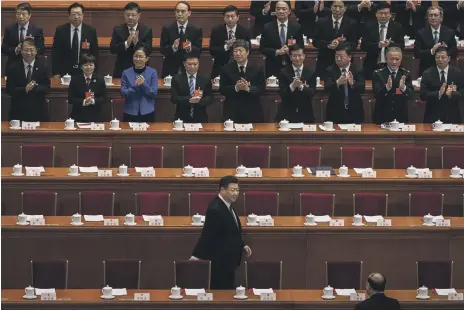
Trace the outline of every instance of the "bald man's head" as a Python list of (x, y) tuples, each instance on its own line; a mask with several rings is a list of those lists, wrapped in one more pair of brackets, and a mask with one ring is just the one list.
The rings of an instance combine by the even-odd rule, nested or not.
[(379, 273), (372, 273), (368, 278), (368, 284), (372, 291), (377, 292), (382, 292), (385, 290), (386, 282), (386, 277)]

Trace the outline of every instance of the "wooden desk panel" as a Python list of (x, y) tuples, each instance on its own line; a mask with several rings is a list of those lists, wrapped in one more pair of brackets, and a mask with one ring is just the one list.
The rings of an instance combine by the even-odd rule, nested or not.
[[(115, 214), (124, 215), (130, 212), (135, 213), (135, 192), (156, 191), (171, 193), (171, 215), (188, 215), (188, 192), (216, 192), (219, 180), (222, 176), (235, 173), (235, 169), (210, 169), (210, 178), (182, 178), (182, 168), (172, 168), (156, 169), (156, 178), (143, 178), (136, 176), (134, 169), (129, 169), (130, 177), (116, 177), (117, 169), (113, 168), (114, 177), (106, 178), (98, 177), (94, 174), (82, 174), (78, 177), (67, 177), (68, 168), (46, 168), (45, 174), (40, 177), (11, 177), (12, 168), (6, 166), (2, 171), (2, 215), (15, 215), (20, 213), (20, 195), (22, 191), (39, 190), (57, 191), (58, 195), (58, 215), (71, 215), (79, 210), (78, 195), (79, 191), (98, 190), (112, 191), (116, 193), (115, 204)], [(404, 170), (377, 170), (377, 179), (363, 179), (350, 170), (351, 178), (316, 178), (305, 173), (305, 178), (291, 178), (291, 169), (263, 169), (263, 178), (240, 178), (241, 192), (253, 190), (275, 191), (280, 193), (279, 215), (300, 215), (300, 193), (311, 192), (336, 193), (335, 215), (353, 215), (352, 193), (361, 192), (377, 192), (389, 194), (389, 216), (407, 216), (409, 212), (409, 192), (434, 190), (445, 194), (445, 215), (454, 216), (461, 216), (463, 212), (464, 179), (449, 179), (449, 170), (433, 170), (434, 179), (406, 179)], [(239, 214), (245, 215), (243, 199), (241, 194), (235, 207)]]
[[(388, 287), (394, 289), (411, 289), (416, 287), (416, 272), (415, 261), (420, 260), (455, 260), (454, 286), (458, 288), (464, 286), (464, 217), (451, 218), (452, 227), (423, 227), (421, 218), (407, 217), (393, 218), (392, 227), (376, 227), (371, 224), (361, 227), (350, 226), (351, 217), (345, 217), (346, 227), (328, 227), (327, 223), (312, 227), (304, 226), (304, 217), (275, 217), (275, 227), (244, 227), (244, 241), (253, 249), (253, 260), (283, 260), (283, 287), (318, 289), (325, 286), (324, 264), (328, 260), (360, 260), (364, 261), (363, 280), (373, 271), (385, 272), (389, 280)], [(69, 225), (72, 217), (45, 217), (47, 226), (15, 226), (16, 216), (2, 216), (2, 250), (10, 254), (2, 257), (2, 278), (3, 288), (23, 288), (29, 284), (29, 259), (55, 259), (60, 258), (69, 260), (69, 288), (97, 288), (102, 286), (102, 259), (117, 258), (140, 259), (142, 263), (141, 288), (170, 288), (173, 284), (172, 261), (188, 259), (201, 231), (201, 227), (191, 227), (191, 217), (165, 217), (165, 227), (149, 227), (137, 216), (138, 227), (123, 226), (124, 217), (117, 217), (122, 225), (115, 227), (102, 226), (102, 223), (88, 223), (76, 227)], [(237, 273), (237, 283), (244, 283), (243, 263)], [(247, 218), (241, 217), (241, 222), (245, 223)]]

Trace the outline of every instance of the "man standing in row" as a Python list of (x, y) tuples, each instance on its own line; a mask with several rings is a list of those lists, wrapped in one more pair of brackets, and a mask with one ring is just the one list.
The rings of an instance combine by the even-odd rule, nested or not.
[[(254, 23), (252, 31), (252, 36), (255, 37), (262, 33), (265, 24), (272, 21), (276, 21), (276, 8), (277, 0), (252, 0), (250, 4), (250, 9), (249, 11), (250, 15), (254, 17)], [(285, 1), (288, 5), (290, 9), (291, 7), (290, 1)]]

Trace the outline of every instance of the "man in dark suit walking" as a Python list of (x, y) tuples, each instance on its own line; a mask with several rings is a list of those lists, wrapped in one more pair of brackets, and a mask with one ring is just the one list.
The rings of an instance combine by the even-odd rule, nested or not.
[(437, 64), (424, 71), (421, 82), (420, 91), (420, 98), (426, 102), (426, 108), (424, 116), (424, 123), (432, 123), (439, 120), (445, 123), (461, 123), (461, 119), (459, 103), (462, 98), (462, 92), (464, 89), (464, 76), (460, 70), (456, 67), (449, 65), (450, 55), (445, 47), (440, 47), (436, 49), (435, 58)]
[(290, 48), (290, 56), (292, 65), (281, 70), (279, 77), (279, 84), (281, 100), (281, 104), (276, 116), (276, 121), (278, 122), (285, 119), (293, 123), (297, 123), (301, 122), (308, 123), (314, 123), (314, 118), (312, 105), (312, 101), (316, 88), (316, 78), (313, 71), (304, 67), (304, 63), (305, 57), (304, 48), (297, 45), (292, 45)]
[(174, 120), (179, 119), (186, 123), (208, 123), (207, 107), (213, 103), (212, 84), (208, 76), (201, 76), (197, 73), (200, 65), (198, 56), (194, 55), (187, 55), (184, 64), (186, 72), (173, 77), (171, 84), (171, 102), (176, 105), (176, 111), (174, 116)]
[(328, 67), (334, 64), (335, 49), (341, 42), (345, 42), (349, 44), (353, 50), (357, 47), (356, 25), (355, 21), (347, 17), (345, 13), (345, 7), (343, 1), (333, 1), (331, 9), (332, 14), (330, 16), (319, 19), (317, 23), (316, 31), (314, 35), (313, 44), (318, 50), (316, 68), (316, 76), (324, 78)]
[(442, 24), (443, 16), (443, 9), (440, 7), (430, 6), (427, 11), (427, 15), (428, 25), (418, 31), (414, 46), (414, 56), (420, 59), (419, 68), (419, 76), (421, 76), (424, 71), (430, 67), (435, 65), (435, 54), (438, 47), (443, 46), (447, 48), (449, 56), (453, 58), (457, 57), (457, 44), (455, 38), (455, 31)]
[(361, 48), (366, 54), (363, 66), (365, 79), (372, 79), (374, 69), (375, 70), (384, 67), (386, 63), (385, 56), (385, 51), (389, 46), (394, 45), (404, 49), (405, 45), (404, 40), (404, 31), (401, 25), (392, 21), (391, 20), (391, 8), (389, 4), (385, 3), (379, 3), (377, 6), (376, 16), (377, 20), (367, 23), (361, 43)]
[(276, 12), (277, 20), (270, 22), (264, 26), (259, 48), (260, 52), (266, 56), (265, 63), (265, 71), (266, 77), (273, 76), (277, 76), (283, 67), (290, 65), (289, 50), (289, 45), (297, 44), (300, 46), (304, 46), (303, 36), (301, 30), (301, 25), (292, 21), (289, 21), (288, 17), (291, 11), (289, 5), (283, 1), (279, 1), (276, 5)]
[(136, 2), (129, 2), (124, 8), (124, 15), (126, 23), (114, 27), (110, 44), (110, 52), (117, 55), (113, 73), (113, 77), (118, 78), (122, 77), (122, 72), (133, 65), (133, 61), (132, 58), (135, 51), (139, 46), (145, 46), (150, 56), (152, 49), (152, 29), (145, 25), (139, 22), (141, 14), (141, 8)]
[(236, 200), (239, 194), (239, 180), (234, 176), (224, 176), (219, 183), (219, 194), (210, 203), (207, 210), (205, 218), (205, 223), (200, 237), (193, 251), (191, 259), (211, 260), (211, 289), (231, 290), (235, 288), (235, 270), (240, 265), (243, 251), (248, 259), (252, 253), (249, 246), (245, 245), (242, 239), (242, 230), (240, 220), (232, 205)]
[(372, 82), (376, 101), (373, 117), (374, 123), (379, 124), (386, 122), (390, 122), (396, 119), (399, 122), (408, 122), (408, 102), (415, 99), (415, 91), (412, 84), (412, 79), (409, 70), (400, 67), (402, 62), (402, 50), (398, 47), (390, 47), (387, 51), (387, 67), (375, 71)]
[(223, 13), (225, 24), (215, 25), (211, 31), (209, 51), (214, 60), (211, 76), (211, 80), (218, 76), (222, 67), (232, 61), (233, 61), (232, 43), (237, 39), (242, 39), (251, 43), (249, 29), (246, 28), (238, 23), (239, 19), (239, 12), (236, 6), (230, 5), (223, 9)]
[[(277, 1), (273, 0), (251, 0), (250, 3), (250, 7), (249, 11), (250, 15), (254, 17), (254, 23), (252, 31), (252, 36), (255, 37), (261, 34), (266, 23), (276, 20), (276, 7)], [(290, 1), (285, 1), (288, 5), (289, 9), (291, 7)]]
[(8, 57), (6, 68), (8, 68), (15, 62), (21, 60), (21, 43), (27, 38), (31, 38), (34, 40), (38, 54), (43, 54), (44, 50), (44, 42), (43, 29), (36, 26), (30, 23), (32, 8), (29, 3), (24, 2), (17, 5), (16, 8), (16, 22), (6, 27), (4, 32), (2, 44), (2, 54)]
[(327, 69), (327, 75), (324, 84), (324, 90), (329, 93), (329, 96), (326, 113), (326, 119), (335, 123), (341, 124), (348, 123), (362, 123), (364, 120), (364, 115), (363, 102), (361, 96), (365, 89), (365, 80), (361, 72), (355, 68), (351, 61), (352, 58), (350, 45), (342, 44), (337, 47), (335, 57), (335, 64), (331, 66)]
[(81, 74), (80, 58), (82, 54), (92, 54), (97, 60), (98, 67), (98, 42), (96, 29), (84, 23), (83, 24), (84, 10), (84, 5), (77, 3), (73, 3), (68, 8), (69, 18), (70, 22), (57, 27), (54, 35), (52, 51), (52, 73), (53, 77), (59, 78), (66, 74), (73, 75)]
[(183, 71), (183, 61), (185, 58), (186, 53), (197, 55), (199, 57), (201, 52), (203, 35), (202, 29), (190, 23), (188, 20), (191, 14), (191, 8), (188, 2), (184, 1), (179, 1), (176, 6), (175, 11), (176, 22), (168, 25), (164, 25), (161, 32), (160, 43), (161, 53), (164, 57), (163, 63), (162, 74), (163, 78), (169, 75), (173, 76)]
[(260, 123), (264, 121), (263, 111), (260, 101), (260, 97), (264, 92), (266, 87), (264, 74), (261, 68), (249, 62), (248, 58), (250, 46), (248, 42), (243, 40), (236, 40), (233, 45), (234, 61), (224, 66), (220, 75), (220, 86), (219, 91), (225, 98), (223, 105), (223, 116), (224, 120), (230, 119), (237, 123)]
[(37, 49), (33, 38), (23, 40), (21, 47), (22, 60), (12, 64), (7, 73), (6, 90), (11, 99), (10, 119), (26, 121), (48, 121), (48, 108), (46, 102), (45, 95), (50, 91), (50, 77), (45, 65), (36, 61)]
[(359, 303), (355, 306), (355, 310), (401, 310), (401, 306), (397, 300), (386, 296), (384, 292), (386, 284), (386, 277), (379, 273), (373, 273), (369, 275), (366, 286), (366, 290), (369, 298)]

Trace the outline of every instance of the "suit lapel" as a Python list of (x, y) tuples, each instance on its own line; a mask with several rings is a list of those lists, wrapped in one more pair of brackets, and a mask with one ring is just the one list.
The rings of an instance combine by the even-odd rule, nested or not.
[[(14, 36), (14, 40), (16, 47), (19, 43), (19, 24), (17, 23), (16, 22), (14, 28), (13, 26)], [(30, 25), (29, 26), (30, 28)]]
[[(425, 39), (429, 42), (427, 42), (428, 44), (433, 46), (435, 44), (434, 41), (433, 34), (430, 26), (428, 25), (426, 25), (425, 28)], [(440, 35), (441, 37), (441, 32)]]

